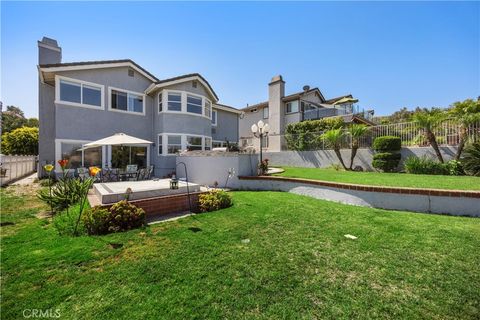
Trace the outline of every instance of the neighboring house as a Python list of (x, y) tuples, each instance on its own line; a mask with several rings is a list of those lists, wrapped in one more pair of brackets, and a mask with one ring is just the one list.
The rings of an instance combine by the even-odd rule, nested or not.
[(155, 142), (151, 145), (141, 145), (133, 147), (111, 146), (84, 150), (84, 167), (95, 165), (105, 167), (125, 167), (129, 162), (136, 163), (141, 167), (155, 165), (155, 176), (163, 176), (175, 171), (175, 154), (181, 150), (206, 150), (224, 145), (227, 140), (238, 144), (238, 119), (241, 112), (234, 108), (218, 103), (218, 97), (209, 83), (199, 74), (190, 74), (161, 80), (131, 60), (117, 60), (62, 63), (62, 51), (55, 40), (44, 37), (38, 44), (39, 54), (39, 161), (41, 166), (47, 163), (55, 163), (59, 171), (57, 161), (63, 158), (70, 159), (71, 168), (82, 167), (81, 159), (82, 145), (120, 132), (139, 138)]
[(269, 124), (270, 130), (269, 136), (264, 138), (263, 145), (264, 149), (270, 151), (280, 151), (285, 149), (283, 135), (288, 124), (295, 123), (307, 120), (312, 120), (330, 117), (342, 117), (345, 122), (353, 122), (364, 123), (368, 125), (374, 125), (370, 119), (373, 115), (373, 109), (365, 112), (359, 110), (355, 103), (359, 101), (351, 95), (347, 95), (331, 99), (325, 99), (321, 91), (317, 88), (312, 89), (308, 86), (304, 86), (303, 91), (288, 95), (285, 95), (285, 83), (281, 75), (273, 77), (269, 85), (269, 97), (268, 101), (248, 106), (242, 109), (243, 113), (241, 117), (239, 125), (240, 131), (240, 146), (243, 147), (251, 146), (258, 150), (259, 148), (259, 139), (253, 138), (250, 127), (260, 120)]

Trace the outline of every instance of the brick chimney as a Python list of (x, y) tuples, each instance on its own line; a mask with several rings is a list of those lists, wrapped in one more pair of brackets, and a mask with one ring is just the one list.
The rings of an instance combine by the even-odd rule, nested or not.
[(281, 75), (277, 75), (272, 78), (269, 84), (269, 98), (268, 102), (269, 108), (269, 119), (270, 133), (268, 151), (281, 151), (281, 140), (280, 134), (284, 134), (284, 122), (285, 124), (284, 115), (285, 115), (284, 108), (284, 103), (281, 101), (285, 94), (285, 83)]
[(47, 37), (43, 37), (41, 41), (38, 41), (38, 62), (40, 65), (47, 64), (52, 64), (61, 63), (62, 59), (62, 51), (58, 44), (56, 40)]

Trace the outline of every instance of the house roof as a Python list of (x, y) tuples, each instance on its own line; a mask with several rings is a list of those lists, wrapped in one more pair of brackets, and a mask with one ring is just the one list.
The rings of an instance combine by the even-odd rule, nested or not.
[[(324, 100), (323, 94), (322, 94), (320, 90), (316, 87), (317, 88), (313, 88), (306, 91), (302, 91), (291, 94), (283, 97), (282, 100), (283, 102), (287, 102), (300, 98), (302, 95), (313, 92), (318, 92), (318, 93), (323, 100)], [(239, 109), (245, 111), (257, 108), (266, 107), (268, 106), (268, 100), (264, 102), (259, 103), (252, 105), (251, 105), (242, 109)]]
[[(129, 65), (135, 69), (154, 82), (159, 81), (159, 79), (142, 67), (130, 59), (121, 59), (119, 60), (100, 60), (94, 61), (72, 62), (66, 63), (46, 64), (42, 64), (38, 67), (43, 71), (61, 71), (66, 68), (85, 69), (91, 68), (93, 67), (97, 68), (102, 67), (110, 67), (127, 66)], [(42, 70), (43, 69), (50, 69), (48, 70)]]
[(240, 114), (243, 112), (238, 109), (227, 105), (216, 103), (213, 106), (214, 108), (222, 110), (229, 112), (238, 113), (236, 114)]
[(342, 99), (347, 98), (353, 98), (352, 94), (347, 94), (349, 95), (345, 95), (329, 99), (324, 102), (328, 104), (333, 104)]
[(205, 86), (209, 89), (214, 97), (218, 100), (218, 96), (217, 95), (209, 83), (201, 74), (197, 73), (190, 73), (192, 74), (187, 74), (170, 78), (155, 81), (155, 86), (154, 86), (149, 90), (151, 90), (159, 85), (165, 85), (174, 82), (182, 82), (182, 80), (188, 81), (192, 78), (197, 78), (202, 82), (203, 82)]

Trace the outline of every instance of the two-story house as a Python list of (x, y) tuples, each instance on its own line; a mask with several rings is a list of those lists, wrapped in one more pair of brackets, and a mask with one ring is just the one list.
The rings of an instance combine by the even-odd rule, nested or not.
[(239, 124), (240, 145), (243, 147), (251, 146), (258, 150), (260, 145), (259, 140), (254, 138), (251, 130), (251, 126), (261, 120), (265, 123), (269, 123), (270, 130), (269, 135), (265, 137), (262, 144), (264, 149), (268, 151), (280, 151), (285, 149), (283, 136), (287, 125), (291, 123), (295, 123), (308, 120), (313, 120), (331, 117), (341, 117), (346, 122), (353, 122), (364, 123), (368, 125), (374, 125), (370, 118), (373, 116), (373, 110), (361, 111), (356, 104), (359, 101), (351, 95), (347, 95), (330, 99), (325, 99), (321, 91), (317, 88), (312, 88), (305, 86), (302, 91), (287, 95), (285, 95), (285, 82), (280, 74), (272, 78), (268, 86), (268, 101), (254, 104), (241, 109), (242, 113)]
[[(94, 61), (62, 63), (62, 51), (55, 40), (44, 37), (38, 44), (39, 98), (39, 157), (40, 167), (47, 163), (56, 163), (60, 159), (69, 159), (71, 168), (81, 167), (82, 163), (82, 152), (84, 152), (84, 167), (95, 165), (105, 167), (123, 167), (127, 164), (133, 163), (143, 167), (155, 165), (155, 176), (163, 176), (175, 170), (175, 156), (179, 150), (209, 150), (213, 147), (223, 146), (227, 140), (236, 144), (238, 140), (240, 110), (218, 103), (218, 97), (209, 82), (199, 74), (189, 74), (167, 79), (159, 79), (130, 59), (122, 60)], [(122, 133), (153, 142), (153, 144), (133, 146), (106, 146), (82, 150), (82, 146), (86, 143), (110, 136), (116, 133)]]

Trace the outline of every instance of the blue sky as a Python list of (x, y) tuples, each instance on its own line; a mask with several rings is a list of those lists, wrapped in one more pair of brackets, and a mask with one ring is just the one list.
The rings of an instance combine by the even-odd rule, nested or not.
[(451, 3), (447, 2), (352, 2), (258, 3), (232, 3), (212, 2), (206, 3), (122, 2), (94, 3), (90, 2), (64, 3), (47, 2), (43, 3), (1, 2), (1, 99), (5, 105), (16, 105), (24, 109), (28, 116), (37, 116), (37, 41), (46, 36), (57, 39), (62, 48), (64, 62), (91, 60), (130, 58), (160, 78), (166, 78), (199, 71), (210, 82), (220, 98), (220, 102), (239, 108), (266, 100), (268, 92), (267, 84), (273, 75), (280, 74), (286, 79), (286, 93), (298, 92), (305, 84), (320, 88), (326, 98), (351, 93), (359, 99), (362, 107), (375, 109), (378, 116), (388, 114), (404, 106), (411, 108), (418, 106), (446, 106), (455, 101), (480, 95), (480, 2)]

